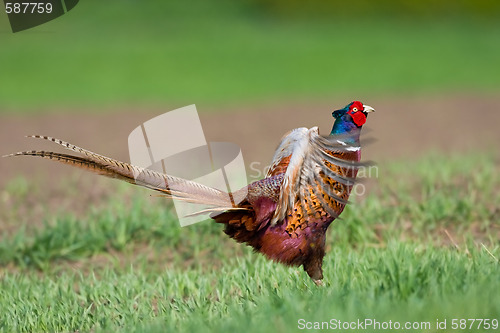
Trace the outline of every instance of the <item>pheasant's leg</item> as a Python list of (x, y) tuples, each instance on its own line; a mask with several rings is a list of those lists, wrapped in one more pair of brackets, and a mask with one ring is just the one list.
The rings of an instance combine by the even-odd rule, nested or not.
[(323, 257), (319, 258), (321, 259), (316, 258), (312, 258), (308, 261), (303, 264), (304, 269), (310, 277), (314, 280), (317, 285), (319, 283), (315, 281), (320, 281), (323, 279), (322, 266), (322, 261)]
[(318, 285), (323, 285), (322, 280), (323, 279), (322, 266), (324, 254), (324, 249), (317, 249), (309, 258), (303, 265), (304, 269), (314, 282)]
[(315, 233), (316, 238), (310, 241), (309, 246), (311, 251), (308, 257), (303, 264), (304, 269), (314, 282), (319, 286), (323, 278), (322, 267), (323, 260), (325, 253), (325, 235), (321, 233)]

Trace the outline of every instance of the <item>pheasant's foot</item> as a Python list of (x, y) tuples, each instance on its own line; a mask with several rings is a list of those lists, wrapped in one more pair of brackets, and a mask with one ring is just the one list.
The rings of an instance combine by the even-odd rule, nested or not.
[(322, 280), (313, 280), (316, 285), (319, 286), (324, 286), (324, 284)]

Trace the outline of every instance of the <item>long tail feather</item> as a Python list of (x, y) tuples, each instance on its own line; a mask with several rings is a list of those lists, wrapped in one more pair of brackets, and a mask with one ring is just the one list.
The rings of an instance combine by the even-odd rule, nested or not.
[(23, 156), (35, 156), (53, 160), (89, 171), (112, 178), (116, 178), (131, 183), (159, 191), (167, 196), (188, 202), (214, 206), (220, 209), (224, 208), (229, 209), (234, 208), (234, 204), (231, 199), (228, 193), (188, 180), (164, 174), (116, 160), (90, 151), (56, 138), (45, 136), (36, 135), (27, 137), (50, 141), (58, 144), (70, 150), (78, 153), (84, 155), (83, 157), (48, 151), (28, 151), (20, 152), (4, 156), (2, 157)]

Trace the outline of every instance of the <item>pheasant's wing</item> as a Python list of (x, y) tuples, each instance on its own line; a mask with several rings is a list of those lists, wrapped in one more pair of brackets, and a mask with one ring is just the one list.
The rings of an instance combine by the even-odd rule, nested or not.
[(308, 129), (304, 127), (294, 129), (286, 133), (282, 138), (280, 143), (273, 156), (271, 165), (267, 173), (266, 178), (276, 175), (280, 174), (285, 173), (290, 162), (291, 157), (293, 152), (298, 150), (300, 145), (304, 142), (303, 138), (307, 136)]
[(302, 217), (316, 215), (319, 209), (333, 217), (337, 217), (346, 203), (358, 169), (361, 165), (359, 161), (359, 146), (346, 144), (348, 138), (341, 136), (330, 136), (326, 137), (320, 136), (318, 128), (314, 127), (310, 129), (300, 128), (291, 131), (283, 138), (276, 152), (268, 176), (284, 172), (284, 177), (276, 210), (271, 221), (274, 225), (277, 221), (283, 221), (286, 216), (291, 216), (298, 207), (302, 213)]
[(58, 144), (83, 156), (77, 156), (47, 151), (27, 151), (15, 153), (7, 156), (36, 156), (57, 161), (109, 177), (118, 179), (162, 192), (167, 196), (189, 202), (229, 208), (235, 207), (227, 193), (195, 182), (164, 174), (151, 170), (136, 166), (101, 155), (95, 153), (58, 139), (46, 136), (29, 136), (32, 138), (47, 140)]

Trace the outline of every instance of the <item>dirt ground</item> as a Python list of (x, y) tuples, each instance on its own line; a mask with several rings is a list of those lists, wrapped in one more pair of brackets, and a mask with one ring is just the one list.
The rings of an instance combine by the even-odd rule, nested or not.
[[(429, 150), (465, 152), (472, 150), (496, 150), (500, 141), (500, 97), (462, 96), (450, 96), (426, 98), (374, 99), (363, 101), (376, 109), (376, 113), (370, 115), (364, 130), (364, 137), (376, 139), (363, 148), (364, 159), (380, 162), (404, 158), (415, 158)], [(50, 135), (70, 142), (96, 152), (121, 160), (129, 161), (127, 139), (131, 130), (148, 120), (173, 108), (117, 111), (103, 114), (65, 111), (36, 115), (0, 115), (0, 155), (24, 150), (41, 149), (60, 149), (52, 144), (23, 137), (30, 134)], [(330, 113), (336, 108), (344, 106), (348, 101), (335, 100), (330, 103), (310, 103), (263, 105), (236, 109), (208, 110), (198, 109), (207, 141), (228, 141), (238, 144), (242, 149), (244, 159), (247, 166), (264, 167), (268, 164), (281, 137), (292, 128), (319, 126), (322, 134), (329, 134), (333, 121)], [(26, 157), (0, 158), (0, 219), (9, 210), (16, 209), (22, 211), (44, 211), (59, 208), (72, 211), (83, 211), (114, 192), (109, 185), (113, 180), (97, 180), (93, 175), (48, 161)], [(28, 177), (27, 191), (36, 195), (28, 196), (24, 205), (13, 207), (11, 192), (13, 185), (5, 186), (18, 176)], [(253, 176), (257, 175), (254, 170), (247, 170)]]

